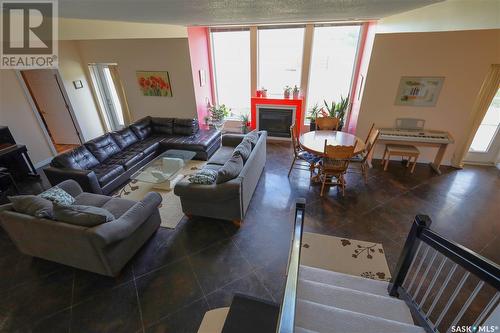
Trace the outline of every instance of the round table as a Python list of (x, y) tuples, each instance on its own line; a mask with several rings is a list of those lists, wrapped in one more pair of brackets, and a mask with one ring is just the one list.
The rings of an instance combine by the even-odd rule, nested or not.
[(365, 150), (365, 145), (363, 141), (354, 135), (345, 132), (337, 131), (320, 130), (318, 131), (312, 131), (302, 134), (299, 139), (300, 145), (307, 151), (313, 154), (317, 155), (321, 155), (324, 153), (325, 139), (326, 139), (328, 145), (335, 145), (352, 146), (356, 144), (354, 154), (358, 154)]

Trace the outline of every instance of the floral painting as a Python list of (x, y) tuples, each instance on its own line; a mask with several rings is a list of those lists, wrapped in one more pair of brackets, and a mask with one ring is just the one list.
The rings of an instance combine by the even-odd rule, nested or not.
[(171, 86), (168, 72), (164, 71), (151, 72), (141, 71), (136, 72), (137, 77), (140, 88), (144, 96), (155, 96), (172, 97), (172, 90)]

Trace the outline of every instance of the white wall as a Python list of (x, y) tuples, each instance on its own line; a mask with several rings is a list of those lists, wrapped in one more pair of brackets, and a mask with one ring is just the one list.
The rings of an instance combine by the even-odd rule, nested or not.
[(377, 33), (412, 32), (451, 31), (463, 30), (494, 29), (500, 28), (500, 1), (496, 0), (449, 0), (442, 2), (419, 8), (406, 12), (381, 19), (378, 23)]
[[(500, 38), (500, 29), (491, 30), (415, 33), (381, 34), (376, 35), (367, 75), (357, 127), (357, 135), (364, 138), (373, 122), (378, 127), (393, 127), (396, 118), (422, 118), (426, 120), (426, 128), (449, 131), (455, 139), (455, 144), (450, 145), (444, 157), (444, 164), (451, 164), (456, 149), (464, 145), (470, 128), (469, 120), (471, 116), (473, 106), (480, 88), (492, 64), (500, 63), (500, 50), (497, 45)], [(395, 99), (401, 76), (445, 76), (444, 84), (435, 107), (415, 107), (394, 105)], [(432, 161), (436, 150), (422, 149), (421, 161)], [(381, 156), (382, 145), (377, 145), (376, 156)]]
[[(84, 140), (85, 142), (105, 133), (98, 111), (91, 89), (92, 89), (86, 77), (86, 70), (83, 66), (75, 41), (59, 42), (59, 70), (64, 82), (65, 88), (81, 129)], [(81, 80), (84, 87), (80, 89), (75, 89), (73, 81)]]
[(29, 155), (35, 164), (46, 160), (52, 156), (51, 150), (28, 101), (27, 97), (24, 93), (19, 81), (14, 70), (0, 70), (0, 124), (8, 126), (17, 143), (26, 145), (28, 150)]
[(64, 18), (60, 17), (58, 21), (59, 27), (59, 40), (79, 40), (102, 39), (126, 39), (149, 38), (187, 38), (187, 28), (183, 26), (164, 24), (143, 23), (114, 21)]
[[(163, 117), (180, 117), (187, 118), (196, 116), (196, 107), (189, 51), (187, 38), (170, 38), (168, 39), (126, 39), (77, 41), (78, 47), (84, 64), (93, 63), (117, 63), (132, 117), (135, 120), (148, 115)], [(143, 96), (139, 88), (136, 76), (136, 71), (168, 71), (172, 88), (173, 97)]]

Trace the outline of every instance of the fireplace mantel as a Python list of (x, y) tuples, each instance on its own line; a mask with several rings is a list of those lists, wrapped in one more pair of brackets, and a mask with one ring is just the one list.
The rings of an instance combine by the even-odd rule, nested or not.
[(279, 99), (271, 98), (255, 97), (251, 97), (251, 128), (256, 130), (257, 123), (256, 118), (257, 120), (257, 105), (274, 106), (291, 106), (295, 107), (296, 112), (295, 113), (295, 123), (297, 126), (298, 131), (300, 134), (301, 124), (302, 121), (301, 118), (303, 111), (302, 109), (303, 105), (303, 99)]

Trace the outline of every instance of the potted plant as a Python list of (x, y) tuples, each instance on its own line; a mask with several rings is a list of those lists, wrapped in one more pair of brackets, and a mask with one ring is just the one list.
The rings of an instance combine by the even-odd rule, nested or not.
[(324, 117), (325, 116), (335, 117), (339, 119), (339, 124), (338, 129), (340, 132), (343, 128), (343, 126), (345, 121), (345, 117), (349, 104), (349, 94), (348, 96), (344, 98), (341, 94), (340, 102), (336, 103), (333, 100), (330, 105), (324, 99), (324, 104), (327, 110), (323, 109), (322, 113)]
[(290, 97), (291, 91), (292, 93), (292, 89), (291, 87), (287, 85), (284, 89), (284, 97), (285, 99), (289, 99)]
[(316, 119), (321, 111), (321, 110), (317, 103), (309, 110), (309, 115), (305, 118), (310, 120), (310, 131), (312, 131), (316, 130), (316, 122), (315, 124)]
[(300, 90), (297, 86), (296, 84), (293, 89), (293, 99), (297, 99), (299, 98), (299, 94)]
[(250, 128), (250, 123), (249, 116), (248, 114), (244, 114), (240, 116), (241, 120), (241, 125), (242, 133), (244, 134), (248, 133)]
[(267, 89), (263, 87), (261, 89), (261, 97), (266, 98), (267, 96)]
[(215, 105), (210, 107), (209, 110), (210, 123), (216, 127), (218, 129), (222, 128), (225, 118), (230, 115), (231, 109), (223, 104), (220, 105)]

